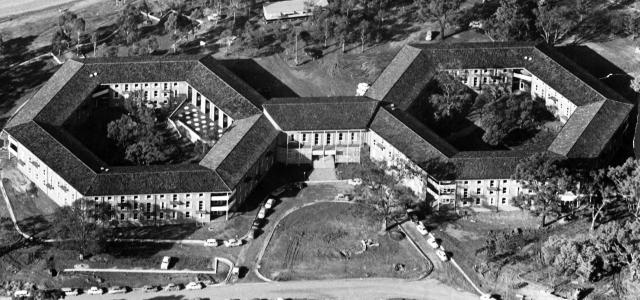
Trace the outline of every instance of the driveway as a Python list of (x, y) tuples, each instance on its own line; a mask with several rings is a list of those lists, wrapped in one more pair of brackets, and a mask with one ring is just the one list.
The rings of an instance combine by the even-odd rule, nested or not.
[(438, 299), (459, 300), (478, 299), (476, 295), (466, 292), (456, 290), (432, 279), (417, 281), (407, 281), (396, 279), (368, 279), (356, 280), (299, 281), (268, 283), (247, 283), (207, 288), (195, 291), (163, 292), (148, 294), (139, 291), (135, 291), (124, 295), (104, 295), (100, 296), (82, 295), (69, 298), (78, 300), (125, 299), (192, 299), (196, 298), (223, 299), (237, 298), (241, 299), (262, 298), (274, 299), (278, 297), (289, 298), (334, 299), (378, 299), (401, 298), (434, 300)]

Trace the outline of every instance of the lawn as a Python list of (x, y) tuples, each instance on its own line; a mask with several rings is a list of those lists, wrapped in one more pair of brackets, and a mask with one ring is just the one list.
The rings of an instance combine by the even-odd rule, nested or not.
[[(424, 262), (407, 240), (395, 241), (387, 235), (378, 235), (381, 224), (380, 216), (373, 208), (361, 204), (341, 203), (319, 203), (302, 208), (290, 214), (279, 223), (265, 253), (261, 269), (266, 276), (279, 280), (324, 279), (349, 278), (382, 277), (417, 278), (424, 270)], [(360, 254), (362, 239), (371, 239), (381, 244)], [(403, 270), (395, 270), (396, 265), (403, 265)]]

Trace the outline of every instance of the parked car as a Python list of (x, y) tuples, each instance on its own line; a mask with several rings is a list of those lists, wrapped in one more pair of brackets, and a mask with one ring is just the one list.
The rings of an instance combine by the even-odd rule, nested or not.
[(266, 216), (266, 210), (265, 208), (261, 208), (259, 212), (257, 217), (260, 219), (264, 219)]
[(164, 287), (164, 291), (177, 291), (181, 290), (181, 286), (177, 284), (171, 283), (170, 283)]
[(88, 291), (87, 289), (87, 294), (92, 295), (101, 295), (105, 292), (104, 291), (101, 287), (92, 286)]
[(440, 245), (439, 244), (435, 238), (436, 237), (430, 236), (427, 240), (427, 242), (431, 247), (435, 249), (439, 248)]
[(444, 250), (440, 249), (438, 249), (437, 251), (436, 249), (436, 254), (441, 261), (445, 262), (449, 260), (449, 258), (447, 254)]
[(480, 300), (497, 300), (497, 298), (490, 294), (484, 294), (480, 296)]
[(14, 293), (14, 297), (17, 298), (27, 297), (31, 297), (31, 292), (28, 290), (16, 290)]
[(417, 230), (423, 235), (427, 235), (429, 232), (426, 228), (426, 227), (422, 221), (418, 221), (416, 224), (415, 222)]
[(146, 285), (142, 287), (143, 292), (148, 293), (152, 292), (156, 292), (158, 291), (158, 287), (156, 286), (150, 285)]
[(281, 187), (277, 189), (272, 192), (271, 195), (275, 197), (279, 197), (281, 195), (286, 191), (286, 187)]
[(118, 286), (112, 286), (107, 290), (107, 294), (122, 294), (127, 292), (127, 291), (126, 287)]
[(361, 178), (354, 178), (352, 179), (348, 179), (347, 182), (349, 185), (358, 186), (356, 185), (361, 185), (363, 182)]
[(252, 229), (258, 229), (262, 226), (262, 222), (263, 223), (261, 219), (255, 219), (252, 224)]
[(226, 247), (232, 247), (241, 246), (243, 244), (243, 240), (241, 239), (230, 239), (223, 242)]
[(216, 247), (220, 245), (220, 242), (216, 239), (207, 239), (204, 244), (205, 246), (210, 247)]
[(336, 195), (335, 200), (340, 201), (344, 201), (345, 199), (345, 195), (341, 193), (340, 193)]
[(189, 290), (198, 290), (204, 288), (204, 285), (200, 282), (190, 282), (186, 285), (186, 289)]
[(169, 269), (171, 260), (171, 257), (169, 256), (164, 256), (161, 263), (161, 267), (159, 267), (163, 270), (165, 270)]
[(275, 202), (275, 199), (271, 198), (269, 198), (266, 202), (264, 206), (264, 208), (269, 209), (270, 209), (274, 206)]
[(61, 287), (61, 292), (64, 293), (65, 296), (77, 296), (79, 294), (79, 290), (75, 288), (71, 288), (66, 287), (62, 288)]

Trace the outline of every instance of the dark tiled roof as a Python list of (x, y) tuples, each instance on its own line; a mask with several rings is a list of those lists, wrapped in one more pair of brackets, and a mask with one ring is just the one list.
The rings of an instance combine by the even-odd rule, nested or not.
[(217, 192), (230, 191), (217, 173), (213, 171), (195, 164), (184, 164), (182, 165), (148, 166), (140, 167), (115, 167), (109, 168), (109, 171), (100, 173), (93, 182), (84, 195), (88, 196), (113, 195), (148, 194), (173, 193), (206, 192)]
[(457, 150), (438, 135), (422, 124), (409, 114), (398, 109), (393, 109), (385, 106), (380, 108), (370, 126), (371, 130), (380, 136), (413, 161), (420, 164), (434, 158), (446, 158), (455, 154)]
[(6, 131), (15, 139), (22, 144), (38, 158), (60, 176), (75, 189), (80, 193), (84, 193), (91, 185), (96, 176), (96, 172), (76, 156), (35, 122), (31, 121), (26, 123), (7, 128)]
[(229, 188), (235, 188), (240, 181), (250, 169), (275, 141), (279, 133), (264, 115), (257, 115), (248, 118), (236, 121), (213, 147), (209, 153), (201, 160), (200, 165), (216, 171)]
[(522, 159), (535, 153), (531, 151), (467, 151), (460, 152), (449, 159), (455, 166), (456, 179), (464, 180), (465, 179), (506, 179), (510, 178), (517, 165)]
[(318, 97), (316, 98), (280, 98), (272, 99), (264, 105), (265, 110), (283, 131), (312, 130), (332, 130), (365, 129), (367, 128), (378, 106), (378, 101), (365, 97)]
[(377, 100), (393, 103), (400, 109), (406, 110), (411, 104), (425, 88), (433, 76), (436, 72), (435, 66), (436, 64), (419, 49), (414, 47), (403, 47), (388, 66), (381, 74), (374, 83), (367, 91), (366, 96), (370, 97)]
[(549, 148), (550, 151), (564, 156), (570, 158), (597, 158), (609, 142), (611, 138), (624, 123), (633, 108), (631, 104), (619, 102), (611, 100), (604, 100), (579, 107), (578, 106)]

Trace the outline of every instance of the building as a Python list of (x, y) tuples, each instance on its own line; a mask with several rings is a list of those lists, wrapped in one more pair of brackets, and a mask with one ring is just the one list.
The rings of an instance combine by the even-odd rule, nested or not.
[[(406, 45), (363, 96), (266, 99), (211, 57), (180, 57), (105, 58), (68, 61), (14, 116), (3, 131), (9, 154), (17, 159), (19, 169), (59, 205), (67, 205), (82, 197), (108, 203), (114, 209), (118, 220), (136, 224), (183, 222), (190, 221), (209, 222), (238, 209), (274, 163), (332, 167), (337, 163), (360, 163), (364, 145), (368, 145), (370, 158), (410, 170), (402, 182), (421, 194), (434, 196), (438, 205), (480, 206), (498, 209), (514, 209), (510, 201), (520, 193), (527, 193), (511, 176), (517, 164), (535, 151), (460, 151), (413, 116), (412, 109), (435, 74), (441, 71), (453, 72), (474, 89), (484, 84), (509, 83), (520, 89), (522, 81), (531, 92), (545, 97), (549, 106), (555, 100), (560, 114), (566, 118), (564, 126), (546, 151), (554, 155), (581, 163), (604, 165), (615, 152), (626, 129), (633, 105), (550, 47), (542, 44), (500, 43), (473, 43), (469, 44)], [(143, 93), (146, 104), (157, 106), (180, 98), (180, 104), (170, 117), (176, 129), (195, 141), (200, 140), (212, 144), (211, 150), (197, 163), (173, 165), (131, 166), (112, 166), (105, 163), (64, 129), (87, 116), (93, 104), (127, 102), (133, 90)], [(427, 166), (430, 161), (443, 162), (450, 174), (433, 173)]]
[(281, 20), (308, 17), (313, 15), (313, 9), (316, 7), (324, 7), (328, 6), (328, 0), (285, 0), (283, 1), (277, 1), (272, 3), (268, 3), (263, 6), (263, 11), (264, 17), (267, 22)]

